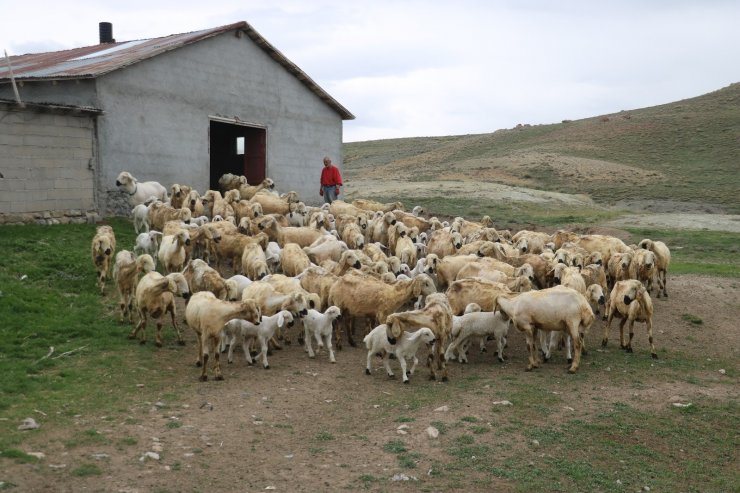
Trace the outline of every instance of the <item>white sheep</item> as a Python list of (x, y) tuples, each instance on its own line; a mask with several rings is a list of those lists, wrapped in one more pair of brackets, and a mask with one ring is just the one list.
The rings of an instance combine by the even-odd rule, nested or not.
[(145, 203), (139, 204), (134, 207), (131, 212), (132, 216), (133, 223), (135, 231), (138, 234), (142, 232), (148, 232), (150, 228), (149, 221), (149, 211), (148, 207), (151, 202), (147, 200)]
[(268, 342), (275, 334), (278, 329), (282, 329), (293, 326), (294, 320), (293, 316), (289, 310), (283, 310), (271, 316), (262, 316), (260, 325), (256, 325), (248, 321), (241, 319), (235, 319), (228, 321), (224, 327), (224, 333), (229, 344), (228, 357), (227, 359), (229, 363), (233, 363), (233, 351), (237, 342), (241, 344), (248, 364), (252, 365), (253, 361), (249, 351), (249, 343), (252, 339), (256, 339), (260, 343), (261, 351), (255, 356), (255, 360), (261, 356), (264, 369), (269, 369), (269, 364), (267, 360)]
[[(497, 357), (500, 362), (504, 362), (503, 354), (503, 350), (506, 343), (506, 339), (510, 325), (510, 320), (504, 320), (502, 313), (484, 312), (480, 311), (467, 313), (459, 317), (453, 318), (453, 330), (452, 335), (453, 339), (445, 353), (445, 359), (449, 361), (450, 359), (454, 358), (454, 351), (458, 350), (458, 361), (462, 363), (467, 363), (467, 356), (464, 351), (470, 338), (475, 336), (485, 338), (490, 335), (493, 336), (497, 343)], [(455, 333), (455, 328), (459, 328), (459, 332)]]
[(333, 321), (341, 318), (341, 310), (336, 306), (330, 306), (323, 314), (314, 309), (310, 309), (307, 314), (303, 319), (305, 345), (310, 359), (315, 357), (311, 342), (311, 336), (315, 337), (319, 349), (325, 346), (329, 354), (330, 363), (336, 363), (335, 356), (332, 347), (331, 340), (333, 332)]
[(227, 284), (233, 282), (236, 286), (236, 295), (237, 295), (236, 299), (242, 299), (242, 293), (246, 287), (252, 283), (252, 280), (241, 274), (238, 274), (231, 277), (226, 280)]
[(153, 258), (155, 267), (156, 269), (157, 256), (159, 247), (159, 243), (163, 235), (160, 231), (150, 230), (148, 232), (144, 232), (139, 234), (136, 239), (136, 243), (133, 250), (134, 254), (137, 255), (148, 254)]
[(140, 182), (130, 173), (124, 171), (119, 174), (115, 182), (116, 186), (128, 194), (130, 206), (134, 207), (145, 202), (153, 196), (164, 202), (168, 201), (167, 189), (162, 185), (156, 181)]
[[(435, 343), (435, 335), (429, 327), (423, 327), (413, 332), (402, 331), (401, 336), (396, 338), (396, 343), (391, 345), (388, 339), (388, 328), (387, 324), (381, 324), (373, 329), (363, 340), (368, 351), (367, 357), (366, 374), (371, 375), (371, 359), (373, 355), (379, 355), (383, 357), (383, 362), (389, 377), (393, 378), (394, 374), (389, 366), (389, 358), (391, 354), (395, 355), (401, 365), (403, 383), (409, 383), (408, 376), (413, 374), (418, 362), (416, 354), (421, 344), (425, 343), (430, 346)], [(411, 369), (407, 371), (407, 358), (413, 358), (413, 363)]]

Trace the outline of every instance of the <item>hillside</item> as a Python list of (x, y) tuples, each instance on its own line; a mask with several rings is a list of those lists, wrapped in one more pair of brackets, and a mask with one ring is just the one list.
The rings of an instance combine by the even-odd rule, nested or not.
[(344, 163), (347, 180), (370, 180), (404, 182), (434, 182), (443, 181), (500, 184), (568, 194), (585, 194), (598, 204), (634, 210), (689, 211), (738, 214), (740, 209), (740, 82), (705, 95), (668, 104), (550, 125), (521, 126), (488, 134), (380, 140), (344, 144)]

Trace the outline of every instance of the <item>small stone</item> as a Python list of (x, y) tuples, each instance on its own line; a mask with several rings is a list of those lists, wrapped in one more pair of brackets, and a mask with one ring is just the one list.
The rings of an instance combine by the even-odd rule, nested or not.
[(144, 454), (139, 460), (143, 462), (148, 459), (159, 460), (160, 460), (160, 456), (158, 453), (149, 451)]
[(294, 456), (294, 454), (291, 454), (283, 456), (287, 459), (292, 459)]
[(418, 479), (417, 478), (413, 476), (409, 476), (403, 473), (398, 473), (392, 477), (392, 481), (410, 481), (408, 480), (418, 481)]
[(143, 388), (145, 385), (141, 383), (140, 384), (136, 384), (136, 387), (141, 388)]
[(380, 405), (375, 404), (374, 406), (373, 404), (373, 408), (376, 409), (380, 408)]
[(409, 425), (405, 424), (401, 424), (397, 429), (400, 430), (404, 430), (409, 428)]
[(532, 444), (535, 446), (539, 446), (540, 445), (539, 441), (535, 439), (536, 440), (532, 440)]
[(23, 420), (22, 424), (18, 426), (18, 430), (22, 430), (23, 431), (27, 430), (31, 430), (39, 428), (41, 426), (32, 418), (28, 417)]
[(159, 408), (165, 407), (166, 405), (165, 403), (161, 401), (158, 401), (154, 403), (154, 407), (155, 406)]
[(617, 479), (616, 482), (616, 484), (621, 486), (622, 485), (622, 481), (619, 479)]
[(649, 486), (644, 486), (643, 489), (643, 491), (649, 492), (651, 490)]
[(42, 452), (28, 452), (27, 455), (35, 457), (40, 460), (45, 458), (45, 454)]
[(510, 402), (511, 401), (505, 400), (501, 401), (495, 401), (491, 404), (495, 405), (499, 405), (510, 406), (514, 405)]
[(575, 409), (571, 407), (567, 406), (564, 406), (564, 409), (570, 411), (575, 411)]
[(264, 489), (267, 490), (274, 490), (277, 488), (274, 486), (268, 486)]
[(439, 437), (439, 430), (432, 426), (430, 426), (426, 428), (426, 432), (429, 437), (430, 438), (435, 439)]
[(397, 434), (404, 435), (408, 434), (408, 432), (406, 430), (400, 429), (398, 431), (397, 429)]
[(98, 460), (105, 459), (109, 458), (110, 456), (109, 454), (103, 453), (94, 453), (96, 454), (91, 454), (91, 457)]
[(434, 411), (437, 412), (447, 412), (449, 411), (449, 407), (446, 405), (435, 409)]
[(49, 468), (56, 469), (63, 469), (67, 467), (67, 465), (65, 464), (49, 464)]
[(726, 370), (725, 369), (721, 369), (719, 370), (718, 370), (720, 374), (724, 375), (726, 374)]
[(681, 408), (687, 408), (693, 405), (691, 404), (693, 403), (684, 403), (676, 402), (672, 404), (674, 407)]

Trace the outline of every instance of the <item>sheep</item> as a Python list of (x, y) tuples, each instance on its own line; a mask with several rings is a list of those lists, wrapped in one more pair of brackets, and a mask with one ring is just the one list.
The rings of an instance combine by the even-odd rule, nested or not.
[(218, 272), (201, 259), (191, 259), (182, 272), (186, 279), (191, 293), (195, 293), (203, 291), (211, 291), (218, 299), (225, 300), (229, 299), (229, 290), (225, 281)]
[(664, 242), (647, 239), (642, 239), (638, 245), (640, 247), (651, 251), (655, 254), (656, 277), (658, 283), (657, 298), (661, 298), (661, 291), (664, 296), (667, 297), (666, 283), (667, 271), (670, 264), (671, 258), (670, 250)]
[(655, 255), (652, 251), (641, 248), (639, 248), (634, 251), (634, 256), (629, 268), (629, 278), (641, 281), (646, 287), (650, 291), (652, 287), (653, 278), (656, 272), (656, 259)]
[(339, 261), (342, 254), (349, 249), (346, 243), (330, 235), (324, 235), (319, 238), (309, 246), (302, 249), (307, 254), (309, 259), (316, 264), (319, 265), (326, 260)]
[(308, 226), (308, 214), (306, 206), (303, 202), (298, 202), (294, 203), (289, 203), (289, 212), (287, 216), (289, 226), (299, 227)]
[(158, 256), (162, 263), (165, 272), (169, 273), (182, 270), (186, 260), (186, 254), (185, 247), (190, 244), (190, 237), (187, 231), (183, 230), (174, 235), (167, 235), (163, 236), (159, 249)]
[(634, 257), (634, 252), (626, 252), (624, 253), (615, 253), (608, 259), (607, 266), (607, 278), (609, 287), (613, 287), (616, 282), (629, 279), (630, 265)]
[(286, 198), (278, 197), (268, 191), (263, 189), (254, 194), (249, 200), (252, 203), (259, 203), (263, 210), (264, 214), (271, 214), (273, 213), (285, 216), (290, 212), (291, 203), (298, 202), (298, 198), (295, 192), (290, 193)]
[(435, 293), (427, 296), (425, 306), (421, 309), (391, 314), (384, 320), (388, 327), (387, 332), (388, 342), (393, 344), (395, 339), (399, 339), (403, 331), (428, 327), (433, 332), (435, 344), (428, 356), (427, 365), (430, 370), (430, 379), (436, 380), (438, 372), (441, 372), (441, 381), (448, 381), (448, 375), (444, 353), (452, 328), (452, 311), (449, 303), (445, 295), (441, 293)]
[(134, 294), (138, 280), (139, 273), (145, 273), (155, 270), (155, 264), (153, 259), (150, 255), (146, 254), (135, 257), (133, 253), (127, 250), (122, 250), (116, 254), (116, 260), (113, 269), (113, 279), (115, 280), (120, 299), (120, 321), (122, 322), (127, 318), (130, 323), (133, 322), (133, 308)]
[(238, 189), (241, 185), (245, 185), (247, 181), (246, 177), (242, 175), (235, 175), (231, 173), (226, 173), (220, 177), (218, 181), (219, 187), (221, 191), (225, 192), (232, 189)]
[(146, 333), (147, 317), (150, 316), (156, 320), (157, 327), (155, 335), (155, 343), (158, 347), (162, 347), (161, 330), (163, 324), (161, 319), (166, 313), (170, 313), (173, 327), (177, 335), (178, 344), (184, 345), (184, 341), (176, 321), (176, 314), (175, 295), (181, 296), (186, 300), (190, 298), (190, 294), (187, 282), (181, 273), (173, 273), (165, 276), (153, 271), (143, 276), (137, 285), (135, 293), (136, 305), (140, 321), (129, 335), (129, 339), (134, 339), (141, 330), (140, 344), (146, 343)]
[(216, 252), (217, 256), (216, 265), (217, 270), (222, 271), (222, 264), (224, 260), (231, 260), (234, 271), (238, 272), (242, 270), (241, 264), (244, 251), (247, 245), (253, 244), (257, 244), (264, 250), (268, 244), (268, 238), (266, 234), (260, 233), (254, 236), (246, 236), (235, 232), (231, 234), (223, 234), (220, 241), (216, 245)]
[(281, 227), (274, 218), (270, 216), (266, 216), (256, 223), (259, 231), (264, 232), (268, 235), (270, 241), (276, 241), (281, 248), (288, 243), (296, 243), (302, 247), (310, 246), (316, 240), (324, 234), (320, 231), (307, 227)]
[(98, 227), (92, 241), (91, 250), (92, 261), (97, 272), (97, 285), (100, 290), (101, 294), (104, 294), (105, 283), (113, 256), (116, 248), (116, 238), (113, 230), (110, 226), (104, 225)]
[(510, 325), (510, 321), (504, 320), (503, 316), (500, 312), (498, 313), (478, 311), (474, 311), (463, 314), (455, 321), (451, 335), (452, 339), (445, 352), (445, 359), (448, 361), (454, 357), (455, 350), (458, 350), (458, 361), (467, 363), (467, 357), (463, 348), (465, 348), (469, 339), (476, 336), (484, 339), (489, 335), (493, 336), (497, 343), (497, 357), (500, 362), (504, 363), (503, 350), (506, 343), (506, 339)]
[(368, 240), (374, 242), (378, 242), (384, 245), (388, 245), (388, 228), (391, 226), (396, 224), (397, 220), (395, 216), (392, 212), (386, 212), (379, 218), (373, 221), (372, 225), (369, 225), (370, 232)]
[(269, 274), (267, 259), (263, 247), (258, 243), (252, 243), (254, 242), (245, 244), (241, 258), (241, 268), (244, 275), (253, 280), (260, 280)]
[(317, 343), (319, 350), (325, 346), (329, 355), (329, 359), (331, 363), (336, 363), (336, 361), (331, 341), (333, 332), (333, 322), (341, 318), (341, 310), (336, 306), (329, 306), (323, 314), (315, 309), (310, 309), (307, 314), (303, 319), (305, 347), (310, 359), (315, 357), (310, 338), (314, 337)]
[[(368, 275), (352, 271), (335, 281), (329, 292), (328, 303), (339, 307), (343, 315), (343, 324), (346, 331), (349, 344), (355, 346), (352, 330), (353, 318), (368, 317), (383, 321), (410, 300), (436, 292), (432, 279), (427, 275), (421, 274), (412, 280), (406, 281), (398, 281), (391, 285), (385, 283)], [(341, 349), (341, 330), (337, 329), (336, 345)]]
[(282, 271), (286, 275), (292, 277), (296, 276), (302, 272), (312, 264), (308, 256), (299, 245), (292, 243), (287, 243), (283, 249), (281, 260)]
[[(246, 300), (250, 299), (255, 300), (264, 315), (272, 315), (281, 310), (288, 310), (297, 318), (303, 318), (307, 313), (308, 309), (315, 307), (318, 301), (318, 297), (305, 291), (300, 285), (297, 280), (289, 279), (298, 283), (297, 287), (292, 290), (280, 285), (276, 281), (273, 285), (267, 281), (254, 281), (242, 291), (242, 300)], [(282, 333), (278, 332), (277, 337), (272, 340), (274, 346), (278, 349), (282, 348), (276, 339), (284, 338)], [(285, 344), (290, 344), (290, 339), (285, 337)]]
[(252, 186), (247, 183), (246, 179), (241, 182), (238, 187), (240, 194), (243, 199), (248, 200), (252, 199), (254, 195), (261, 191), (265, 191), (268, 192), (274, 190), (275, 186), (274, 181), (270, 178), (265, 178), (262, 182), (256, 185)]
[[(648, 336), (648, 340), (651, 347), (651, 355), (653, 359), (658, 359), (653, 338), (653, 306), (652, 301), (646, 289), (639, 280), (624, 280), (616, 283), (610, 295), (610, 299), (607, 322), (603, 329), (602, 347), (606, 347), (608, 340), (608, 335), (612, 320), (616, 314), (620, 319), (620, 347), (628, 352), (632, 353), (632, 341), (634, 334), (634, 321), (645, 322)], [(624, 343), (624, 326), (629, 321), (629, 340)]]
[[(235, 214), (233, 209), (224, 198), (219, 191), (213, 190), (209, 190), (204, 194), (202, 195), (201, 200), (205, 208), (210, 212), (209, 216), (215, 221), (217, 216), (221, 216), (222, 218), (226, 218)], [(233, 190), (229, 190), (227, 193), (233, 192)]]
[(350, 249), (357, 249), (361, 250), (365, 244), (365, 237), (362, 231), (361, 226), (355, 223), (350, 223), (343, 228), (340, 234), (341, 238)]
[(252, 365), (253, 361), (249, 351), (249, 342), (254, 339), (259, 343), (261, 350), (255, 357), (257, 360), (261, 355), (264, 370), (270, 368), (267, 358), (268, 352), (268, 342), (275, 334), (278, 329), (285, 329), (294, 326), (294, 318), (290, 311), (284, 310), (270, 316), (263, 315), (260, 323), (256, 325), (248, 321), (240, 319), (233, 319), (227, 322), (224, 328), (224, 333), (229, 344), (227, 360), (229, 364), (233, 362), (233, 351), (237, 343), (241, 343), (248, 365)]
[(198, 359), (196, 365), (202, 367), (200, 381), (208, 381), (207, 368), (210, 353), (214, 354), (214, 371), (216, 380), (223, 380), (220, 365), (220, 346), (224, 327), (229, 320), (236, 319), (244, 319), (256, 325), (260, 324), (261, 312), (255, 301), (251, 300), (232, 302), (218, 300), (212, 293), (205, 291), (193, 295), (186, 308), (185, 318), (189, 327), (193, 329), (198, 337)]
[(321, 306), (328, 306), (329, 294), (330, 290), (333, 285), (340, 277), (319, 266), (312, 266), (305, 270), (297, 276), (299, 280), (301, 287), (307, 291), (315, 294), (319, 297)]
[[(395, 355), (401, 367), (403, 384), (409, 384), (409, 375), (413, 374), (418, 363), (416, 355), (422, 343), (429, 345), (435, 344), (435, 336), (431, 329), (427, 327), (420, 328), (412, 333), (404, 332), (397, 337), (394, 344), (390, 344), (388, 338), (388, 327), (385, 323), (376, 327), (364, 337), (363, 341), (368, 351), (365, 373), (371, 375), (371, 360), (373, 355), (382, 356), (387, 375), (391, 378), (395, 376), (390, 367), (389, 360), (390, 355)], [(407, 358), (414, 359), (411, 369), (407, 371)]]
[(275, 242), (268, 242), (268, 243), (265, 249), (265, 254), (268, 266), (268, 269), (272, 272), (280, 272), (281, 266), (282, 250), (279, 245)]
[(433, 224), (431, 220), (429, 221), (412, 213), (408, 213), (400, 210), (394, 210), (393, 213), (397, 221), (403, 222), (404, 224), (410, 228), (413, 227), (417, 227), (419, 232), (427, 232), (431, 230)]
[(512, 238), (515, 248), (522, 253), (531, 253), (538, 254), (542, 252), (544, 245), (552, 240), (551, 235), (545, 233), (526, 230), (521, 230), (515, 234)]
[(386, 203), (386, 204), (370, 200), (362, 199), (358, 199), (352, 201), (351, 205), (357, 208), (373, 212), (380, 211), (384, 213), (386, 212), (390, 212), (396, 209), (402, 210), (405, 208), (401, 202)]
[(396, 243), (395, 254), (401, 262), (407, 265), (415, 265), (417, 260), (417, 253), (416, 246), (410, 238), (406, 236), (398, 239)]
[(535, 291), (531, 291), (514, 295), (504, 295), (497, 298), (494, 311), (500, 311), (504, 316), (504, 320), (512, 319), (512, 325), (525, 334), (529, 357), (527, 372), (539, 366), (535, 352), (535, 338), (538, 330), (551, 331), (564, 331), (572, 338), (575, 349), (573, 361), (568, 371), (572, 374), (576, 372), (580, 364), (582, 343), (579, 333), (587, 331), (594, 321), (595, 317), (585, 297), (573, 289), (561, 286)]
[(163, 235), (160, 231), (149, 230), (151, 231), (141, 233), (137, 236), (135, 245), (133, 251), (135, 255), (147, 254), (151, 256), (154, 262), (155, 267), (156, 269), (157, 255), (159, 247), (159, 243)]
[(178, 209), (182, 208), (187, 206), (186, 202), (192, 187), (185, 185), (173, 184), (170, 189), (171, 191), (170, 200), (170, 204), (173, 208)]
[(190, 209), (192, 213), (192, 217), (202, 217), (206, 213), (202, 199), (200, 195), (197, 190), (193, 189), (189, 192), (184, 205)]
[(457, 315), (461, 315), (469, 303), (477, 303), (485, 311), (493, 311), (497, 298), (503, 294), (511, 294), (512, 292), (505, 284), (486, 280), (479, 278), (467, 278), (452, 282), (445, 293), (448, 298), (453, 314)]
[(140, 182), (130, 173), (124, 171), (119, 174), (115, 182), (117, 187), (128, 194), (129, 203), (131, 207), (141, 204), (151, 197), (155, 197), (163, 202), (168, 201), (167, 189), (156, 181)]
[(149, 206), (153, 203), (157, 201), (157, 198), (152, 197), (145, 202), (135, 206), (131, 211), (134, 228), (136, 233), (138, 234), (142, 232), (148, 232), (150, 228), (149, 219)]
[(252, 283), (252, 280), (240, 274), (237, 274), (225, 280), (228, 284), (233, 282), (236, 287), (235, 299), (230, 300), (232, 301), (237, 300), (242, 298), (242, 294), (244, 290), (248, 285)]

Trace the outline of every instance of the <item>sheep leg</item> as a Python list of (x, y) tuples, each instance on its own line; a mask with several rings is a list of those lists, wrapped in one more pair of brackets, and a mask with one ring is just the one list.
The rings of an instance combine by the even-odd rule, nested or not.
[(620, 348), (626, 350), (628, 347), (626, 343), (625, 344), (624, 329), (625, 325), (628, 320), (628, 317), (621, 317), (619, 329), (620, 327)]
[(405, 384), (409, 384), (409, 380), (407, 372), (407, 367), (406, 356), (402, 356), (397, 358), (401, 367), (402, 378), (402, 382)]
[(394, 374), (390, 366), (390, 353), (386, 352), (385, 352), (383, 356), (383, 363), (384, 365), (389, 378), (394, 378)]
[(139, 313), (139, 318), (140, 318), (139, 322), (131, 331), (128, 336), (129, 339), (135, 339), (139, 331), (143, 329), (145, 332), (146, 328), (147, 318), (145, 313), (140, 310)]
[(606, 348), (608, 340), (608, 335), (610, 328), (611, 323), (613, 319), (615, 311), (609, 305), (607, 300), (607, 309), (608, 315), (606, 324), (604, 324), (603, 331), (601, 346)]
[(654, 359), (659, 359), (654, 345), (652, 325), (652, 316), (646, 322), (646, 329), (648, 334), (648, 338), (651, 348), (651, 357)]
[(413, 359), (413, 363), (411, 368), (407, 373), (407, 375), (413, 375), (417, 366), (419, 361), (415, 354), (414, 353)]
[(221, 334), (209, 337), (209, 342), (212, 353), (213, 352), (215, 359), (215, 380), (224, 380), (221, 370), (220, 361), (220, 352), (218, 349), (221, 343)]
[(161, 331), (163, 326), (162, 320), (158, 319), (156, 325), (155, 340), (155, 344), (158, 348), (163, 346), (161, 335)]
[(571, 366), (568, 371), (572, 374), (576, 372), (580, 364), (581, 357), (582, 351), (582, 341), (579, 335), (578, 326), (569, 326), (568, 330), (574, 346), (574, 355), (573, 362)]
[(460, 340), (461, 339), (457, 338), (450, 343), (445, 352), (445, 359), (448, 361), (454, 358), (455, 350), (459, 345)]
[(366, 363), (366, 367), (365, 371), (366, 375), (371, 375), (371, 359), (373, 355), (374, 352), (370, 349), (367, 354)]
[(201, 338), (201, 334), (196, 332), (197, 336), (198, 345), (197, 354), (198, 354), (196, 362), (196, 367), (200, 367), (204, 366), (203, 355), (203, 343)]
[(269, 369), (269, 364), (267, 359), (268, 343), (267, 339), (263, 337), (259, 337), (259, 341), (261, 345), (261, 351), (259, 355), (257, 357), (261, 356), (262, 358), (263, 368), (265, 369)]
[(209, 356), (208, 349), (208, 345), (207, 341), (202, 340), (207, 336), (204, 333), (200, 334), (199, 341), (199, 363), (201, 367), (201, 375), (199, 379), (204, 382), (208, 380), (207, 372), (207, 368)]
[[(565, 341), (566, 355), (568, 364), (572, 364), (573, 359), (572, 354), (572, 340), (571, 336), (567, 335), (564, 336)], [(583, 351), (582, 349), (582, 353), (583, 355)]]
[(539, 366), (535, 356), (535, 345), (534, 341), (535, 335), (532, 328), (529, 326), (525, 326), (524, 328), (520, 328), (525, 334), (525, 338), (528, 351), (528, 365), (525, 371), (530, 371)]
[(499, 362), (503, 363), (505, 362), (503, 354), (504, 344), (505, 346), (505, 337), (498, 337), (496, 338), (497, 346), (497, 357)]
[(458, 362), (463, 363), (468, 363), (468, 352), (470, 344), (470, 339), (466, 338), (463, 342), (458, 344), (457, 350), (458, 356)]
[(443, 347), (447, 339), (443, 337), (436, 341), (431, 350), (434, 352), (438, 370), (441, 370), (442, 374), (442, 381), (444, 382), (448, 381), (448, 374), (446, 364), (442, 347)]
[(307, 353), (308, 351), (309, 358), (315, 358), (315, 354), (312, 347), (311, 338), (309, 333), (308, 332), (308, 328), (306, 328), (304, 323), (304, 343)]
[(542, 353), (544, 363), (545, 362), (549, 361), (551, 357), (551, 348), (553, 344), (550, 335), (551, 333), (543, 331), (540, 331), (539, 336), (540, 350)]
[(486, 345), (487, 341), (487, 337), (488, 336), (484, 335), (480, 337), (479, 347), (480, 353), (487, 352), (487, 347)]
[(332, 347), (331, 338), (331, 334), (327, 334), (326, 336), (325, 334), (325, 345), (327, 350), (329, 354), (329, 358), (331, 363), (336, 363), (335, 355)]

